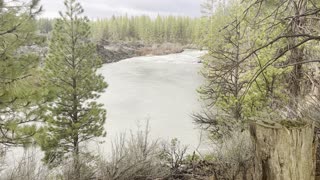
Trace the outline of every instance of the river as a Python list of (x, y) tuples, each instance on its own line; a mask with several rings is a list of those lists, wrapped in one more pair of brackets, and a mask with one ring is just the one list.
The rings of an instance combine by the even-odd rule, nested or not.
[(153, 139), (160, 138), (165, 140), (169, 140), (173, 138), (178, 138), (182, 144), (189, 145), (191, 149), (199, 144), (199, 132), (196, 128), (191, 117), (192, 113), (200, 111), (199, 96), (195, 90), (202, 84), (202, 78), (199, 72), (201, 66), (198, 62), (200, 57), (205, 52), (191, 50), (187, 50), (179, 54), (174, 54), (162, 56), (153, 56), (137, 57), (110, 64), (105, 64), (99, 71), (105, 78), (109, 86), (98, 101), (104, 104), (107, 110), (107, 121), (105, 127), (107, 131), (107, 141), (112, 139), (120, 133), (134, 130), (138, 127), (144, 128), (146, 120), (149, 120), (150, 130), (150, 134)]

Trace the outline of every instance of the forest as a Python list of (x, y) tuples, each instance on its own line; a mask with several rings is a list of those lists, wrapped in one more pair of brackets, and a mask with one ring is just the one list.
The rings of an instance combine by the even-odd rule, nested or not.
[[(319, 118), (320, 114), (320, 0), (204, 0), (201, 5), (201, 17), (197, 18), (177, 16), (114, 16), (103, 19), (92, 20), (82, 15), (85, 10), (77, 0), (64, 0), (65, 9), (60, 11), (60, 18), (51, 19), (39, 17), (43, 10), (40, 0), (20, 1), (15, 2), (0, 0), (0, 148), (1, 152), (0, 179), (27, 180), (59, 179), (82, 180), (96, 179), (117, 180), (171, 179), (228, 180), (312, 180), (320, 178)], [(170, 43), (177, 44), (184, 50), (191, 46), (198, 50), (205, 50), (205, 55), (201, 57), (201, 68), (199, 72), (203, 79), (202, 85), (195, 90), (202, 105), (201, 111), (191, 112), (194, 126), (204, 132), (200, 140), (208, 143), (211, 148), (201, 151), (197, 148), (191, 150), (177, 138), (165, 142), (150, 138), (149, 121), (144, 129), (131, 132), (128, 136), (121, 135), (112, 142), (112, 151), (108, 157), (88, 149), (90, 142), (104, 140), (108, 133), (104, 126), (109, 119), (107, 110), (98, 100), (102, 94), (110, 88), (104, 77), (98, 73), (105, 61), (99, 53), (99, 44), (104, 40), (111, 44), (124, 43), (140, 43), (149, 45)], [(25, 151), (23, 160), (16, 163), (5, 162), (6, 155), (18, 147)], [(40, 46), (48, 50), (43, 54), (28, 48)], [(31, 148), (39, 149), (34, 153), (27, 153)], [(106, 56), (112, 51), (106, 51)]]
[[(90, 22), (91, 31), (92, 35), (91, 37), (94, 41), (98, 42), (102, 40), (117, 41), (140, 41), (146, 43), (162, 43), (167, 42), (185, 44), (190, 44), (197, 43), (200, 37), (201, 29), (201, 18), (195, 18), (176, 16), (165, 16), (165, 17), (158, 15), (155, 19), (145, 15), (143, 16), (134, 16), (130, 17), (126, 16), (112, 16), (111, 18), (99, 19)], [(43, 34), (47, 34), (53, 30), (55, 19), (50, 19), (42, 18), (37, 20), (38, 30)]]

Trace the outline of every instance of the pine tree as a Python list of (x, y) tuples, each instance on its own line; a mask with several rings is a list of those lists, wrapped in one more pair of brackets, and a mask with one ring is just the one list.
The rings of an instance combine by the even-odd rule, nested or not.
[[(205, 78), (205, 83), (199, 90), (203, 98), (208, 105), (209, 113), (204, 113), (204, 117), (200, 116), (196, 116), (196, 121), (201, 124), (206, 126), (211, 123), (213, 132), (214, 133), (218, 132), (217, 137), (221, 137), (224, 134), (230, 134), (232, 128), (239, 129), (239, 126), (234, 126), (238, 124), (242, 126), (247, 118), (256, 116), (262, 112), (274, 113), (274, 109), (279, 107), (278, 101), (284, 101), (287, 99), (279, 92), (284, 92), (284, 74), (289, 69), (280, 69), (273, 66), (268, 67), (261, 75), (257, 77), (254, 83), (250, 84), (250, 78), (254, 73), (262, 68), (278, 49), (272, 48), (266, 48), (258, 54), (249, 58), (245, 61), (243, 61), (249, 51), (263, 45), (267, 36), (272, 36), (282, 30), (281, 28), (277, 29), (273, 29), (273, 32), (263, 33), (255, 33), (264, 28), (268, 31), (266, 26), (256, 26), (250, 23), (258, 18), (247, 15), (244, 19), (243, 14), (246, 4), (240, 1), (236, 0), (227, 6), (218, 3), (214, 14), (205, 18), (203, 30), (206, 37), (202, 39), (204, 46), (208, 47), (208, 54), (203, 58), (204, 66), (202, 73)], [(284, 61), (282, 57), (279, 62)], [(226, 129), (225, 133), (222, 129)], [(209, 5), (208, 9), (212, 8)]]
[[(207, 18), (208, 25), (206, 25), (205, 29), (210, 29), (204, 43), (208, 48), (209, 52), (204, 58), (204, 67), (201, 74), (205, 77), (205, 83), (199, 90), (201, 97), (208, 103), (207, 108), (210, 113), (206, 112), (203, 116), (197, 116), (196, 121), (201, 125), (212, 124), (212, 133), (214, 137), (219, 138), (231, 135), (233, 130), (239, 128), (243, 120), (243, 103), (240, 101), (247, 84), (244, 77), (246, 72), (250, 70), (250, 68), (246, 68), (243, 63), (240, 63), (241, 57), (247, 49), (245, 30), (246, 24), (239, 21), (241, 12), (241, 7), (236, 1), (232, 1), (233, 7), (228, 7), (228, 13), (224, 13), (224, 8), (217, 8), (216, 12), (212, 16)], [(216, 112), (213, 116), (212, 112)]]
[(41, 7), (38, 6), (39, 0), (34, 0), (29, 3), (16, 1), (14, 5), (5, 1), (0, 0), (0, 144), (8, 146), (26, 145), (31, 143), (31, 137), (35, 134), (36, 130), (35, 126), (31, 124), (33, 123), (36, 117), (34, 113), (30, 108), (36, 105), (36, 100), (38, 96), (38, 92), (36, 88), (37, 78), (37, 68), (39, 64), (39, 57), (34, 54), (24, 52), (22, 48), (34, 43), (35, 38), (34, 17), (41, 11)]
[(40, 144), (45, 153), (44, 161), (53, 166), (62, 161), (71, 157), (73, 161), (73, 170), (76, 179), (80, 179), (80, 156), (82, 152), (80, 146), (82, 143), (94, 138), (104, 136), (105, 132), (103, 127), (106, 117), (106, 110), (99, 104), (94, 101), (107, 86), (102, 76), (96, 74), (97, 68), (101, 67), (101, 61), (97, 56), (94, 44), (89, 42), (90, 30), (87, 17), (80, 17), (84, 10), (79, 3), (74, 0), (66, 0), (65, 5), (67, 10), (64, 14), (60, 12), (61, 18), (56, 21), (50, 45), (49, 54), (45, 65), (44, 74), (45, 82), (50, 89), (53, 100), (46, 105), (45, 119), (48, 126), (44, 129), (45, 135), (40, 139)]

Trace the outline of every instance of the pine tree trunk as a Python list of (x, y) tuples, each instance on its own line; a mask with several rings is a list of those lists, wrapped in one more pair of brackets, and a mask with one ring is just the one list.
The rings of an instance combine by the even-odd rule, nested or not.
[(255, 163), (254, 172), (255, 180), (314, 180), (315, 178), (316, 147), (317, 143), (316, 137), (314, 133), (314, 125), (310, 124), (302, 127), (294, 128), (279, 127), (265, 126), (261, 124), (251, 124), (250, 129), (255, 151)]
[(79, 149), (78, 136), (76, 136), (74, 144), (74, 153), (73, 157), (74, 165), (73, 164), (74, 168), (74, 175), (73, 175), (75, 180), (81, 180), (80, 162), (79, 155)]

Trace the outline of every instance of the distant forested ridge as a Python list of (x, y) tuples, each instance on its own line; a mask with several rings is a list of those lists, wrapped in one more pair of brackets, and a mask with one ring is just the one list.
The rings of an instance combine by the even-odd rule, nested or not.
[[(145, 15), (141, 16), (113, 16), (109, 18), (95, 20), (90, 22), (92, 33), (92, 39), (95, 41), (105, 40), (114, 41), (140, 41), (144, 43), (166, 43), (164, 42), (187, 44), (196, 44), (201, 36), (201, 18), (196, 18), (177, 16), (157, 16), (156, 18), (152, 18), (148, 16)], [(47, 34), (51, 32), (55, 19), (50, 19), (42, 18), (37, 21), (39, 31), (44, 34)]]

